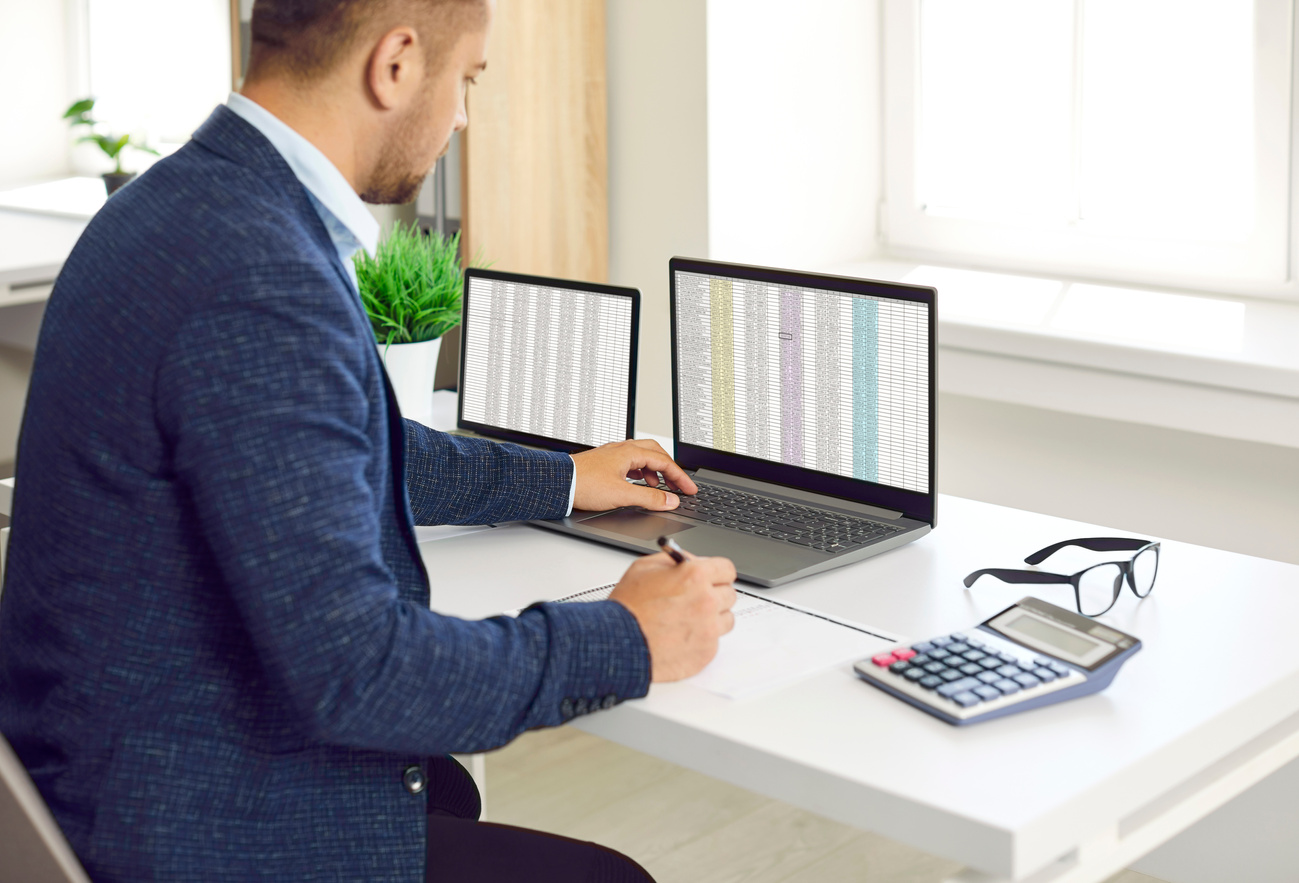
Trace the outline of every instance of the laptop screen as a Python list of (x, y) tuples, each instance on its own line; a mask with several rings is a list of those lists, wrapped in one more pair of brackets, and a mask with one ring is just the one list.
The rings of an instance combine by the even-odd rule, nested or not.
[(632, 428), (639, 293), (631, 289), (473, 269), (467, 270), (463, 302), (460, 389), (460, 426), (488, 435), (572, 451), (630, 437)]
[[(672, 268), (677, 441), (681, 444), (929, 496), (932, 490), (932, 289), (675, 259)], [(839, 482), (830, 487), (808, 488), (858, 499)], [(791, 472), (784, 469), (781, 483), (807, 485), (789, 479)]]

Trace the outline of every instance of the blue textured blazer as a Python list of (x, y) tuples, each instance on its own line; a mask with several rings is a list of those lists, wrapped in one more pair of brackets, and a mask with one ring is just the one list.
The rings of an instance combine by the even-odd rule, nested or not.
[(466, 524), (562, 515), (573, 469), (567, 457), (451, 437), (399, 419), (364, 313), (304, 188), (261, 133), (220, 107), (189, 144), (113, 197), (93, 220), (65, 265), (45, 314), (20, 441), (12, 530), (0, 617), (0, 724), (94, 880), (424, 880), (427, 790), (411, 793), (402, 774), (442, 753), (499, 747), (521, 732), (647, 692), (648, 651), (633, 617), (617, 603), (534, 606), (520, 616), (471, 622), (435, 615), (411, 521)]

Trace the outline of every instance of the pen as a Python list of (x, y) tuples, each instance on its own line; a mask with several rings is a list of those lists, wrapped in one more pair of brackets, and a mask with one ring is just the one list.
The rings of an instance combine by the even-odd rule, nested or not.
[(663, 551), (667, 553), (677, 564), (686, 562), (686, 555), (685, 551), (676, 541), (669, 537), (665, 536), (659, 536), (657, 543)]

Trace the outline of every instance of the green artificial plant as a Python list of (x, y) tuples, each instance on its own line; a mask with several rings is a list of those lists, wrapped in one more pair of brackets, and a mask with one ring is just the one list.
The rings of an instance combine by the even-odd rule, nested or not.
[(434, 233), (424, 234), (417, 224), (397, 225), (381, 243), (373, 257), (362, 251), (354, 257), (361, 298), (371, 322), (377, 343), (386, 345), (421, 342), (435, 339), (460, 324), (463, 278), (460, 263), (459, 233), (447, 238)]
[(96, 99), (86, 98), (73, 103), (62, 117), (69, 120), (71, 126), (86, 126), (92, 129), (91, 134), (78, 138), (78, 143), (91, 142), (97, 144), (105, 155), (116, 164), (113, 174), (123, 175), (122, 155), (125, 148), (129, 147), (135, 150), (157, 156), (157, 151), (134, 140), (128, 135), (100, 134), (93, 132), (93, 128), (100, 123), (91, 116)]

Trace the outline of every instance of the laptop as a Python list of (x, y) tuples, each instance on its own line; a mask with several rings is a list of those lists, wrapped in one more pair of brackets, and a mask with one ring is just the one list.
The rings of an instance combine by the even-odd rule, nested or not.
[(731, 557), (742, 579), (761, 586), (774, 586), (868, 558), (920, 538), (935, 527), (935, 290), (927, 287), (679, 258), (670, 261), (672, 370), (675, 458), (700, 486), (697, 496), (683, 496), (680, 509), (657, 514), (634, 507), (599, 513), (575, 511), (569, 518), (535, 524), (626, 549), (656, 551), (658, 536), (671, 535), (692, 553)]
[(629, 438), (633, 427), (640, 295), (636, 289), (472, 268), (465, 271), (456, 434), (481, 437), (570, 453)]

